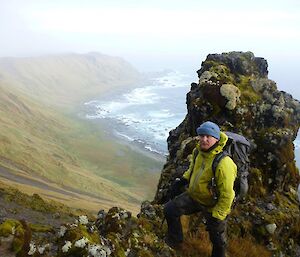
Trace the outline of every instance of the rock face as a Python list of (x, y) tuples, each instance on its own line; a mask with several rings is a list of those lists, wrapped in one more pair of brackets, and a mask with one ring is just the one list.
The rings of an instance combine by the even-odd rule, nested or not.
[[(210, 120), (219, 124), (223, 129), (241, 133), (251, 140), (253, 147), (249, 181), (250, 189), (245, 202), (238, 204), (228, 219), (229, 255), (238, 257), (251, 256), (300, 256), (300, 217), (296, 186), (299, 181), (299, 174), (294, 161), (293, 141), (299, 128), (300, 114), (300, 103), (286, 93), (277, 91), (275, 83), (267, 78), (267, 62), (261, 58), (257, 58), (251, 53), (234, 52), (220, 55), (209, 55), (199, 71), (199, 83), (193, 83), (187, 98), (188, 114), (182, 123), (170, 133), (168, 140), (170, 156), (163, 170), (154, 202), (143, 202), (138, 217), (133, 217), (129, 211), (116, 207), (111, 208), (108, 212), (101, 210), (96, 217), (80, 215), (77, 219), (73, 213), (60, 225), (52, 220), (66, 215), (61, 205), (56, 208), (54, 204), (47, 204), (37, 195), (19, 198), (32, 209), (42, 212), (44, 217), (52, 211), (51, 225), (31, 223), (39, 220), (16, 214), (13, 205), (0, 213), (0, 256), (48, 256), (67, 257), (83, 256), (144, 257), (209, 256), (210, 252), (208, 235), (205, 231), (201, 215), (193, 215), (184, 225), (186, 238), (181, 249), (172, 250), (163, 242), (167, 227), (163, 220), (163, 206), (159, 204), (166, 201), (167, 191), (171, 182), (185, 171), (189, 164), (189, 157), (195, 145), (194, 137), (196, 128), (204, 121)], [(1, 201), (13, 201), (20, 192), (7, 194), (6, 190), (0, 190)]]
[[(287, 246), (287, 242), (292, 239), (294, 244), (300, 244), (299, 228), (296, 235), (289, 232), (283, 237), (278, 236), (287, 231), (287, 227), (292, 227), (289, 221), (299, 227), (299, 211), (296, 193), (296, 189), (299, 182), (299, 172), (295, 165), (294, 147), (293, 142), (295, 140), (300, 123), (300, 103), (287, 93), (277, 90), (276, 83), (268, 78), (268, 65), (265, 59), (256, 57), (250, 52), (232, 52), (220, 54), (209, 54), (198, 71), (199, 83), (191, 83), (191, 89), (187, 96), (187, 115), (181, 124), (175, 129), (171, 131), (168, 140), (169, 157), (162, 172), (154, 202), (162, 203), (167, 200), (167, 192), (171, 182), (188, 168), (190, 155), (195, 145), (194, 137), (196, 133), (196, 128), (203, 122), (209, 120), (219, 124), (223, 131), (231, 131), (242, 134), (251, 141), (253, 148), (250, 158), (251, 162), (249, 181), (250, 188), (247, 201), (242, 207), (238, 207), (233, 214), (242, 217), (241, 219), (252, 224), (247, 230), (243, 229), (244, 233), (251, 233), (259, 240), (261, 239), (270, 243)], [(274, 223), (278, 226), (271, 239), (265, 229), (265, 225)], [(240, 233), (241, 229), (233, 224), (236, 233)], [(269, 206), (273, 206), (270, 211)]]

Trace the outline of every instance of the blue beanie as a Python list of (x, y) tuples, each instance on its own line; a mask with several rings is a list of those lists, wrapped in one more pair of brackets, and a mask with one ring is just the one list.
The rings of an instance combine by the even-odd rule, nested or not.
[(212, 136), (217, 139), (219, 140), (220, 138), (220, 129), (218, 125), (210, 121), (209, 121), (202, 123), (196, 130), (198, 135), (208, 135)]

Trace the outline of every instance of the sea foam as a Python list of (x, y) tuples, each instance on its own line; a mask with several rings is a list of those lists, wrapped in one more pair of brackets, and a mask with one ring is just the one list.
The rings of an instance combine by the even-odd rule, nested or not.
[(139, 145), (149, 151), (165, 155), (167, 154), (167, 138), (169, 135), (169, 131), (177, 127), (184, 118), (186, 111), (185, 97), (190, 88), (191, 78), (179, 72), (171, 72), (160, 77), (150, 79), (145, 86), (133, 89), (129, 92), (125, 92), (109, 99), (104, 99), (92, 100), (84, 104), (88, 110), (85, 118), (92, 119), (109, 119), (109, 123), (113, 128), (114, 134), (118, 137), (128, 141)]

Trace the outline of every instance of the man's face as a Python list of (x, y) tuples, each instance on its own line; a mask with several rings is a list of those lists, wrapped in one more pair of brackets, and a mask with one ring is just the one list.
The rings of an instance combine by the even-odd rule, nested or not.
[(209, 135), (198, 135), (197, 138), (199, 141), (200, 146), (201, 150), (204, 150), (205, 151), (212, 147), (214, 144), (218, 142), (218, 139), (215, 138)]

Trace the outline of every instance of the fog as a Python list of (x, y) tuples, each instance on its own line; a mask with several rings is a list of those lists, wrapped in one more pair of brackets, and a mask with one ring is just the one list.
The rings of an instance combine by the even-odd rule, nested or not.
[(0, 19), (0, 57), (9, 56), (22, 57), (64, 53), (68, 52), (83, 53), (94, 51), (105, 54), (123, 57), (135, 66), (139, 71), (155, 71), (167, 68), (176, 69), (193, 74), (197, 80), (196, 73), (207, 54), (231, 51), (251, 51), (257, 56), (263, 57), (268, 60), (269, 68), (269, 77), (277, 82), (278, 88), (292, 94), (295, 98), (300, 99), (299, 84), (300, 65), (298, 65), (300, 58), (300, 2), (295, 0), (274, 1), (218, 1), (182, 0), (125, 1), (117, 0), (103, 1), (33, 0), (21, 1), (15, 0), (7, 1), (1, 0)]

